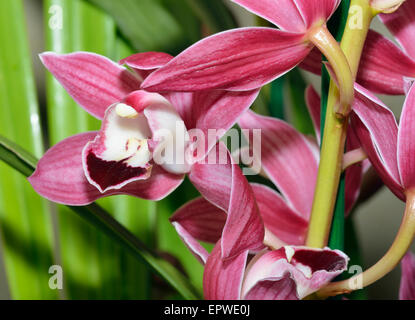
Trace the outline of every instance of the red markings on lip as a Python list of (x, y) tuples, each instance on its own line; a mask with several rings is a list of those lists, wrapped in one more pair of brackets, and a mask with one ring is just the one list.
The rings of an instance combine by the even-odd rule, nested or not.
[(95, 183), (99, 185), (102, 190), (105, 190), (110, 187), (119, 185), (124, 182), (134, 178), (138, 178), (146, 174), (148, 169), (140, 167), (135, 168), (128, 165), (122, 161), (106, 161), (99, 158), (93, 153), (89, 151), (86, 161), (89, 174), (91, 178)]
[(346, 263), (345, 258), (336, 253), (336, 252), (324, 250), (325, 251), (301, 250), (297, 250), (292, 258), (291, 263), (298, 263), (310, 267), (312, 273), (320, 270), (324, 270), (328, 272), (332, 272), (336, 271), (341, 270), (346, 267)]

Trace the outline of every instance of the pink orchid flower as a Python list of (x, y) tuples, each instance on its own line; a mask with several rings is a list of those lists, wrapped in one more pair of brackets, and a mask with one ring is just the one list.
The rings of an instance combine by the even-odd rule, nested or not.
[(356, 84), (357, 91), (352, 116), (352, 125), (359, 139), (362, 146), (376, 171), (384, 182), (397, 197), (404, 201), (406, 200), (406, 192), (415, 188), (415, 160), (413, 156), (415, 153), (415, 130), (414, 126), (415, 122), (415, 87), (413, 86), (409, 91), (404, 104), (400, 120), (399, 127), (396, 121), (395, 117), (391, 110), (369, 91)]
[[(386, 5), (395, 5), (400, 8), (392, 13), (384, 14), (380, 14), (380, 18), (400, 45), (400, 47), (384, 36), (373, 30), (369, 30), (362, 56), (359, 70), (356, 81), (367, 89), (375, 93), (397, 95), (403, 95), (409, 88), (410, 83), (415, 77), (415, 47), (413, 39), (415, 38), (415, 0), (407, 0), (394, 3), (385, 1)], [(321, 68), (321, 54), (317, 51), (313, 51), (302, 65), (303, 68), (316, 74), (320, 74)]]
[[(35, 172), (28, 180), (39, 194), (52, 201), (70, 205), (86, 205), (102, 197), (119, 194), (127, 194), (145, 199), (156, 200), (164, 198), (180, 185), (186, 173), (198, 190), (212, 202), (222, 206), (228, 213), (228, 224), (223, 233), (223, 239), (234, 239), (223, 244), (223, 257), (229, 257), (247, 249), (261, 249), (264, 236), (260, 231), (253, 236), (245, 231), (252, 229), (263, 230), (262, 222), (256, 207), (250, 199), (249, 185), (240, 182), (241, 178), (236, 168), (232, 163), (210, 166), (205, 164), (206, 155), (216, 150), (215, 146), (223, 134), (233, 126), (242, 113), (248, 109), (258, 94), (258, 90), (242, 92), (208, 91), (193, 93), (150, 93), (139, 89), (143, 78), (172, 59), (169, 55), (161, 53), (146, 53), (134, 55), (120, 62), (132, 68), (132, 72), (102, 56), (85, 52), (63, 55), (44, 53), (41, 57), (43, 63), (79, 105), (102, 122), (101, 131), (83, 133), (68, 138), (49, 149), (39, 162)], [(173, 153), (173, 162), (156, 163), (157, 152), (170, 142), (180, 154), (189, 148), (194, 161), (186, 162), (178, 161), (179, 154)], [(209, 136), (208, 130), (219, 129), (207, 143), (201, 139), (196, 141), (196, 149), (190, 148), (183, 137), (191, 135), (191, 129), (198, 129), (205, 137)], [(166, 131), (175, 139), (170, 141), (156, 135)], [(221, 188), (224, 183), (229, 181), (229, 192), (225, 194)], [(237, 208), (244, 201), (248, 203), (244, 210)]]
[(415, 300), (415, 256), (412, 252), (408, 252), (402, 260), (401, 263), (401, 272), (402, 270), (401, 278), (399, 296), (399, 300)]
[(220, 259), (220, 246), (216, 245), (208, 259), (205, 268), (203, 280), (204, 293), (205, 299), (212, 300), (299, 300), (317, 291), (329, 283), (333, 279), (347, 269), (348, 257), (340, 251), (327, 249), (314, 249), (303, 247), (286, 246), (276, 250), (265, 250), (251, 258), (246, 251), (234, 259), (226, 260)]
[(247, 28), (240, 28), (223, 32), (206, 38), (193, 45), (163, 67), (149, 76), (143, 83), (142, 88), (151, 91), (173, 90), (178, 91), (193, 91), (211, 89), (223, 89), (233, 91), (243, 91), (259, 88), (286, 73), (303, 61), (315, 46), (325, 54), (334, 70), (337, 77), (341, 94), (339, 108), (350, 102), (353, 98), (353, 80), (347, 60), (335, 40), (328, 31), (325, 24), (337, 8), (341, 0), (231, 0), (276, 25), (280, 29), (255, 27)]
[[(252, 191), (265, 227), (265, 244), (274, 248), (278, 248), (285, 245), (304, 245), (307, 232), (318, 169), (319, 155), (317, 143), (299, 132), (286, 122), (273, 118), (258, 115), (248, 110), (238, 121), (241, 129), (261, 129), (261, 141), (251, 145), (261, 145), (261, 163), (263, 171), (280, 192), (264, 185), (255, 183), (251, 184)], [(206, 263), (209, 255), (206, 249), (200, 245), (199, 241), (214, 243), (220, 240), (225, 241), (221, 236), (226, 220), (227, 215), (223, 205), (219, 207), (209, 202), (209, 197), (195, 199), (180, 207), (171, 218), (171, 222), (184, 242), (200, 262)], [(349, 213), (358, 197), (363, 170), (361, 165), (352, 165), (346, 172), (346, 212)], [(306, 94), (309, 109), (315, 124), (315, 128), (319, 137), (320, 99), (314, 88), (308, 87)], [(348, 141), (348, 149), (352, 150), (361, 145), (351, 130)]]

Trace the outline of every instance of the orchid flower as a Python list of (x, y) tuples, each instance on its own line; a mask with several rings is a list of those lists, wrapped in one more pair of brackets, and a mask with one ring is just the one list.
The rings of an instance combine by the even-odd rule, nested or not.
[(357, 93), (353, 107), (352, 120), (352, 125), (358, 137), (363, 148), (366, 152), (373, 166), (384, 182), (397, 197), (404, 201), (406, 200), (408, 192), (415, 188), (415, 163), (413, 155), (415, 151), (413, 143), (415, 139), (413, 125), (415, 117), (415, 86), (410, 89), (403, 107), (399, 127), (396, 121), (395, 117), (391, 110), (369, 91), (356, 84)]
[(141, 86), (146, 90), (159, 92), (168, 90), (181, 91), (193, 91), (211, 89), (223, 89), (233, 91), (243, 91), (259, 88), (286, 73), (303, 61), (315, 46), (327, 57), (337, 77), (340, 90), (340, 102), (336, 111), (342, 114), (348, 113), (348, 107), (353, 98), (353, 78), (346, 58), (335, 39), (331, 35), (326, 27), (326, 22), (339, 6), (341, 0), (231, 0), (280, 28), (240, 28), (223, 32), (206, 38), (193, 45), (163, 67), (150, 75)]
[(303, 247), (288, 246), (275, 250), (266, 250), (250, 258), (247, 252), (241, 254), (237, 257), (228, 261), (220, 259), (220, 246), (216, 245), (209, 257), (205, 268), (203, 281), (205, 299), (212, 300), (237, 300), (241, 299), (252, 300), (299, 300), (315, 292), (326, 285), (333, 279), (347, 269), (348, 257), (340, 251), (327, 249), (314, 249)]
[(412, 252), (408, 252), (402, 260), (401, 263), (401, 270), (402, 272), (400, 285), (399, 298), (401, 300), (415, 300), (415, 256)]
[[(238, 182), (241, 178), (234, 165), (207, 166), (205, 160), (223, 134), (232, 127), (241, 114), (247, 110), (258, 94), (258, 90), (241, 92), (209, 91), (194, 93), (151, 93), (139, 89), (143, 78), (173, 58), (164, 53), (146, 53), (134, 55), (120, 62), (129, 66), (132, 72), (102, 56), (85, 52), (64, 55), (45, 53), (41, 55), (42, 62), (80, 106), (103, 122), (100, 131), (83, 133), (68, 138), (49, 149), (39, 162), (35, 171), (29, 180), (35, 190), (44, 197), (55, 202), (71, 205), (86, 205), (99, 198), (117, 194), (127, 194), (145, 199), (158, 200), (167, 196), (181, 184), (186, 174), (201, 193), (211, 201), (220, 205), (228, 212), (228, 226), (224, 232), (223, 239), (232, 238), (223, 245), (223, 256), (229, 257), (247, 249), (261, 249), (264, 233), (257, 232), (255, 237), (245, 231), (251, 228), (263, 230), (262, 222), (255, 206), (239, 210), (237, 201), (241, 202), (249, 192), (249, 185), (243, 185)], [(211, 136), (209, 130), (218, 129), (208, 142), (202, 139), (192, 140), (192, 129), (206, 137)], [(170, 153), (171, 161), (157, 161), (157, 157), (163, 160), (162, 153)], [(229, 180), (229, 193), (224, 193), (221, 189), (224, 182)], [(190, 160), (180, 159), (187, 151), (190, 155)], [(235, 192), (235, 183), (239, 187)], [(239, 191), (240, 197), (235, 196)]]
[[(254, 183), (250, 185), (265, 227), (265, 235), (264, 244), (275, 249), (285, 245), (304, 245), (307, 232), (318, 168), (318, 144), (299, 132), (286, 122), (273, 118), (258, 115), (248, 110), (238, 121), (242, 129), (261, 129), (261, 154), (253, 155), (261, 158), (262, 168), (265, 174), (277, 188), (278, 192), (267, 186)], [(226, 220), (226, 210), (211, 203), (207, 197), (195, 199), (184, 205), (171, 217), (171, 221), (182, 239), (199, 261), (205, 264), (209, 255), (205, 248), (200, 245), (199, 241), (214, 243), (220, 240), (224, 242), (221, 236)], [(353, 165), (346, 172), (346, 213), (350, 212), (359, 194), (359, 190), (362, 177), (362, 167), (358, 165)], [(319, 132), (320, 99), (317, 93), (310, 86), (306, 93), (309, 110), (315, 124), (316, 132)], [(360, 144), (351, 131), (348, 143), (349, 150), (353, 150)]]

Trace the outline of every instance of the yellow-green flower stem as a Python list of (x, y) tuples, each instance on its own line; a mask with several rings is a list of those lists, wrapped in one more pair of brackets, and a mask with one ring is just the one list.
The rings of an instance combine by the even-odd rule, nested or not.
[(354, 97), (354, 78), (350, 69), (348, 61), (340, 46), (328, 30), (326, 24), (322, 25), (319, 25), (310, 29), (307, 33), (307, 39), (313, 43), (324, 55), (328, 59), (330, 66), (333, 70), (337, 79), (336, 80), (338, 84), (340, 97), (338, 105), (335, 106), (336, 110), (340, 117), (347, 116), (352, 101)]
[[(306, 243), (307, 246), (321, 248), (326, 247), (331, 227), (332, 217), (339, 185), (340, 177), (342, 170), (342, 164), (348, 121), (348, 116), (340, 117), (335, 109), (340, 97), (340, 91), (332, 80), (330, 86), (327, 107), (327, 111), (321, 154), (320, 163), (315, 192), (309, 227)], [(344, 53), (347, 59), (354, 80), (357, 73), (360, 59), (369, 28), (371, 22), (374, 16), (373, 11), (369, 4), (369, 0), (351, 0), (351, 7), (340, 47)]]
[[(415, 190), (407, 192), (407, 197), (406, 208), (399, 231), (393, 243), (387, 253), (373, 266), (364, 272), (349, 279), (338, 282), (334, 282), (317, 292), (316, 297), (321, 299), (327, 297), (350, 292), (354, 290), (363, 288), (382, 278), (396, 267), (408, 250), (415, 236)], [(360, 284), (360, 287), (356, 287), (356, 284)]]

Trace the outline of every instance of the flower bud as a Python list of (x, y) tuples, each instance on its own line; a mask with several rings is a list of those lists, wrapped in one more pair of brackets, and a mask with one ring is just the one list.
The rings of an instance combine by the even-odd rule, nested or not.
[(371, 7), (380, 13), (392, 13), (396, 11), (403, 3), (406, 0), (371, 0), (370, 3)]

